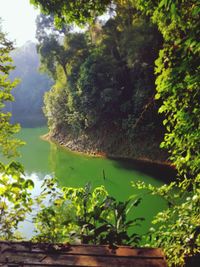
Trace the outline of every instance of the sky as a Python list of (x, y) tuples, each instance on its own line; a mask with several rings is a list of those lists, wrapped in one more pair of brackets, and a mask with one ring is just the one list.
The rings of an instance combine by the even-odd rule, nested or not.
[(29, 0), (0, 0), (0, 16), (2, 20), (2, 30), (8, 34), (7, 36), (9, 40), (14, 41), (16, 46), (21, 46), (26, 42), (29, 40), (32, 41), (36, 41), (35, 38), (35, 34), (36, 30), (35, 21), (36, 17), (39, 13), (39, 10), (36, 10), (31, 4), (30, 6)]

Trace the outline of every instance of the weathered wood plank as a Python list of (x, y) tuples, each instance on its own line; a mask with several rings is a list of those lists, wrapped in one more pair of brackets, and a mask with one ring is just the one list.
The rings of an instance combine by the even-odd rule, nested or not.
[(138, 267), (160, 267), (167, 266), (163, 264), (163, 260), (159, 259), (150, 259), (152, 260), (146, 259), (147, 260), (134, 258), (130, 259), (126, 258), (102, 257), (97, 258), (97, 257), (68, 255), (66, 258), (58, 256), (57, 258), (53, 258), (49, 257), (44, 260), (43, 259), (40, 263), (39, 261), (34, 261), (34, 259), (26, 259), (22, 258), (16, 259), (12, 259), (5, 262), (1, 262), (1, 263), (9, 265), (19, 263), (23, 266), (29, 266), (33, 265), (38, 266), (79, 266), (98, 267), (102, 266), (125, 267), (129, 266)]
[(31, 251), (33, 253), (50, 252), (70, 254), (101, 255), (106, 255), (125, 256), (129, 256), (152, 257), (159, 257), (163, 258), (164, 254), (161, 249), (157, 248), (135, 248), (127, 246), (122, 246), (114, 248), (110, 248), (109, 246), (85, 245), (70, 245), (58, 244), (54, 245), (48, 244), (36, 244), (28, 242), (24, 242), (20, 243), (15, 242), (11, 243), (7, 242), (3, 242), (1, 243), (0, 244), (0, 250), (13, 249), (23, 252)]
[(18, 243), (0, 242), (0, 266), (28, 266), (26, 267), (36, 266), (40, 267), (45, 266), (71, 266), (105, 267), (109, 266), (118, 267), (128, 267), (126, 266), (135, 267), (167, 267), (163, 253), (160, 249), (144, 248), (137, 248), (135, 249), (130, 247), (122, 246), (115, 249), (112, 249), (107, 246), (76, 245), (68, 245), (34, 244), (29, 242), (23, 243), (25, 242)]

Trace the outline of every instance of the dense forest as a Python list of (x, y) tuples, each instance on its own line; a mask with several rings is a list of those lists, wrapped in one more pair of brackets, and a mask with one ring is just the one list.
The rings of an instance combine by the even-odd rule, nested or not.
[[(170, 267), (184, 267), (190, 259), (200, 254), (200, 156), (199, 152), (200, 132), (199, 120), (200, 116), (199, 100), (200, 68), (199, 63), (200, 39), (199, 1), (163, 0), (156, 1), (146, 0), (98, 0), (94, 1), (30, 0), (44, 15), (40, 15), (37, 20), (38, 51), (40, 55), (41, 71), (48, 73), (55, 82), (49, 92), (45, 93), (45, 102), (44, 111), (48, 121), (51, 137), (68, 141), (75, 136), (76, 140), (85, 138), (86, 144), (95, 139), (101, 140), (95, 150), (104, 147), (106, 152), (113, 153), (112, 149), (126, 140), (130, 144), (136, 142), (139, 137), (143, 144), (148, 140), (163, 138), (162, 147), (168, 151), (170, 160), (176, 168), (177, 175), (171, 183), (158, 187), (138, 181), (132, 183), (132, 187), (142, 190), (140, 196), (144, 197), (148, 194), (157, 195), (166, 200), (166, 207), (154, 217), (153, 226), (143, 238), (134, 233), (130, 235), (129, 228), (141, 222), (144, 218), (127, 218), (127, 214), (131, 207), (137, 207), (141, 201), (141, 197), (123, 202), (119, 202), (108, 194), (103, 186), (93, 189), (88, 185), (84, 188), (58, 188), (54, 180), (45, 179), (42, 193), (36, 200), (32, 198), (30, 191), (34, 185), (32, 180), (23, 178), (24, 170), (22, 165), (12, 161), (8, 164), (0, 163), (1, 180), (0, 195), (0, 239), (15, 240), (20, 238), (17, 232), (19, 222), (24, 221), (27, 215), (34, 209), (33, 204), (38, 206), (34, 219), (37, 231), (33, 240), (41, 242), (69, 242), (75, 235), (83, 243), (118, 245), (125, 244), (137, 246), (159, 247), (163, 249)], [(19, 126), (10, 124), (11, 113), (4, 111), (5, 102), (14, 100), (11, 92), (17, 83), (9, 81), (9, 74), (13, 68), (9, 54), (13, 49), (12, 43), (8, 41), (5, 34), (0, 29), (0, 109), (0, 152), (9, 158), (16, 155), (16, 149), (23, 143), (12, 136), (19, 130)], [(78, 32), (73, 31), (73, 22), (84, 29)], [(45, 203), (50, 198), (48, 207)], [(109, 140), (104, 144), (103, 139)]]
[(23, 46), (14, 50), (11, 54), (15, 68), (10, 74), (10, 79), (13, 80), (17, 77), (20, 81), (17, 87), (13, 91), (13, 95), (16, 101), (10, 104), (9, 108), (12, 113), (12, 122), (16, 123), (16, 122), (20, 123), (22, 127), (33, 127), (47, 124), (42, 110), (43, 104), (43, 97), (45, 92), (51, 88), (52, 82), (50, 78), (43, 74), (39, 73), (39, 57), (37, 53), (36, 46), (34, 43), (28, 42)]
[(60, 30), (56, 29), (53, 23), (53, 16), (40, 15), (37, 20), (38, 51), (41, 58), (41, 69), (50, 75), (55, 84), (50, 91), (45, 94), (44, 105), (44, 112), (47, 118), (51, 137), (72, 149), (93, 153), (103, 152), (110, 155), (156, 160), (166, 160), (166, 154), (158, 148), (163, 136), (164, 130), (162, 124), (162, 118), (158, 113), (158, 103), (154, 100), (155, 90), (154, 62), (157, 57), (163, 42), (162, 37), (157, 28), (152, 24), (147, 16), (143, 16), (132, 7), (120, 6), (114, 12), (104, 20), (97, 20), (90, 26), (85, 28), (83, 32), (74, 32), (72, 27), (64, 25)]

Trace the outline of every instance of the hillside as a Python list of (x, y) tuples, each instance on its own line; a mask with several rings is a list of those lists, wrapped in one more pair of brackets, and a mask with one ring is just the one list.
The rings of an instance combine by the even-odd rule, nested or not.
[(28, 42), (23, 46), (16, 49), (12, 52), (12, 57), (16, 68), (11, 72), (10, 76), (12, 80), (15, 78), (20, 79), (20, 82), (17, 87), (13, 90), (13, 94), (15, 98), (15, 102), (12, 103), (9, 108), (12, 112), (13, 116), (12, 117), (12, 122), (19, 122), (22, 126), (27, 127), (33, 127), (42, 125), (46, 124), (46, 120), (43, 113), (42, 109), (43, 105), (43, 96), (46, 91), (50, 89), (52, 82), (50, 78), (45, 74), (41, 74), (39, 71), (39, 56), (37, 53), (36, 46), (33, 42)]

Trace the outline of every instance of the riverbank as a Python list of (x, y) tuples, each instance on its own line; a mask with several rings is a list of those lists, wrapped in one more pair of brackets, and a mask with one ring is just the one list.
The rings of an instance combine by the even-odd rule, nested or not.
[[(84, 138), (79, 136), (75, 139), (70, 136), (65, 137), (60, 134), (52, 135), (48, 133), (40, 137), (46, 141), (55, 143), (63, 148), (75, 152), (73, 153), (82, 154), (91, 157), (103, 157), (118, 161), (121, 161), (124, 166), (128, 168), (134, 165), (136, 170), (145, 172), (152, 175), (160, 177), (160, 173), (167, 173), (163, 179), (164, 182), (170, 182), (171, 178), (176, 176), (176, 170), (167, 159), (167, 155), (160, 150), (160, 155), (159, 160), (154, 157), (159, 154), (158, 149), (157, 148), (155, 154), (155, 147), (152, 153), (151, 150), (151, 154), (148, 158), (148, 153), (145, 152), (141, 145), (137, 143), (137, 148), (133, 149), (134, 153), (127, 155), (124, 149), (123, 153), (111, 153), (107, 150), (108, 151), (100, 151), (97, 147), (92, 147), (92, 143), (84, 135)], [(145, 150), (148, 152), (149, 149)], [(119, 145), (118, 150), (119, 152)], [(157, 172), (154, 171), (157, 170)]]
[(65, 144), (63, 140), (58, 140), (54, 137), (48, 133), (39, 137), (42, 139), (42, 140), (54, 143), (59, 146), (60, 146), (65, 149), (69, 150), (75, 153), (80, 154), (91, 157), (103, 157), (101, 158), (107, 157), (106, 153), (100, 152), (99, 152), (92, 150), (82, 148), (77, 144), (72, 141), (74, 140), (69, 141), (66, 143)]

